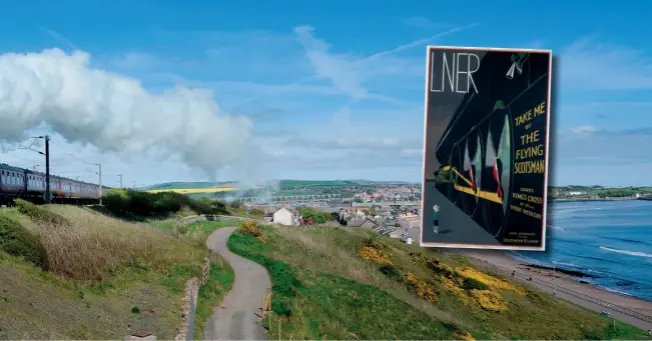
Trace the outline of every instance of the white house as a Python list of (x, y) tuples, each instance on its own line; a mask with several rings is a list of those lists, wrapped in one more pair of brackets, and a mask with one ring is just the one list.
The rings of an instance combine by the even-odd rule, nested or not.
[(273, 222), (277, 224), (286, 225), (290, 226), (293, 225), (299, 225), (299, 221), (300, 217), (297, 211), (293, 210), (290, 210), (286, 208), (282, 208), (278, 210), (273, 214)]

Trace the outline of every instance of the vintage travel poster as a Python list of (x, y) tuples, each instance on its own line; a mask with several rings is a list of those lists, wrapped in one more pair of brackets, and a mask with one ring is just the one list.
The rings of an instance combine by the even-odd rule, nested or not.
[(425, 143), (421, 245), (427, 247), (451, 247), (524, 250), (545, 250), (547, 184), (552, 53), (548, 50), (521, 50), (486, 48), (446, 47), (428, 47), (425, 110)]

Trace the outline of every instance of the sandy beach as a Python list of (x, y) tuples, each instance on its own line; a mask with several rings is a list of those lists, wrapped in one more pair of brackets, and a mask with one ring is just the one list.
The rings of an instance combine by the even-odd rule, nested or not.
[[(646, 330), (652, 329), (652, 302), (646, 301), (600, 289), (592, 285), (578, 282), (569, 275), (552, 270), (536, 268), (510, 257), (499, 251), (489, 250), (458, 250), (454, 252), (468, 256), (471, 260), (475, 260), (479, 266), (484, 266), (498, 270), (509, 276), (515, 270), (515, 279), (534, 286), (548, 293), (554, 293), (556, 297), (566, 300), (597, 312), (608, 311), (613, 318)], [(624, 313), (617, 307), (621, 307), (646, 316), (635, 317), (630, 313)], [(534, 280), (529, 280), (530, 276)]]

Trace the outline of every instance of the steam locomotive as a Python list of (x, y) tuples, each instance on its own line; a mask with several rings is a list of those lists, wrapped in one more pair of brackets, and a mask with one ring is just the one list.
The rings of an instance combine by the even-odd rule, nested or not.
[[(19, 198), (36, 203), (42, 203), (45, 201), (46, 181), (46, 174), (4, 164), (0, 164), (0, 206), (4, 205), (10, 207), (14, 205), (14, 200)], [(87, 204), (95, 203), (99, 201), (99, 187), (98, 185), (70, 179), (54, 175), (50, 175), (50, 190), (52, 198), (51, 202), (56, 203)], [(102, 186), (105, 190), (109, 188)]]
[(515, 144), (519, 142), (515, 135), (514, 116), (520, 114), (513, 104), (538, 98), (547, 93), (550, 53), (518, 53), (489, 51), (481, 60), (479, 70), (474, 76), (479, 92), (466, 94), (438, 143), (435, 154), (442, 167), (435, 173), (435, 187), (494, 237), (498, 237), (506, 226), (514, 183), (514, 162)]

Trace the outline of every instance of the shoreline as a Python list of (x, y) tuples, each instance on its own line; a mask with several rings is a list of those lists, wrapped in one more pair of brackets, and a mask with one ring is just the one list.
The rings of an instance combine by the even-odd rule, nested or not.
[[(652, 300), (637, 296), (636, 295), (615, 289), (602, 286), (592, 282), (589, 280), (585, 280), (582, 278), (600, 278), (600, 276), (589, 274), (576, 270), (570, 270), (563, 268), (553, 267), (529, 263), (522, 263), (519, 259), (509, 256), (507, 256), (519, 262), (522, 267), (519, 269), (524, 269), (533, 272), (537, 272), (537, 270), (544, 270), (548, 273), (545, 275), (555, 278), (561, 278), (559, 274), (561, 273), (570, 277), (570, 279), (580, 284), (587, 285), (600, 290), (615, 294), (619, 296), (631, 298), (642, 301), (652, 303)], [(555, 275), (549, 273), (551, 272)]]
[(581, 280), (585, 278), (589, 279), (594, 278), (600, 278), (600, 276), (594, 275), (578, 270), (571, 270), (561, 267), (555, 267), (531, 263), (524, 262), (516, 257), (504, 254), (504, 256), (509, 258), (520, 264), (515, 268), (533, 273), (537, 273), (550, 278), (553, 280), (558, 278), (567, 280), (569, 279), (579, 284), (589, 286), (596, 289), (623, 297), (631, 298), (652, 304), (652, 300), (645, 299), (629, 293), (622, 292), (612, 288), (603, 287), (588, 280)]
[(652, 199), (645, 199), (630, 197), (625, 197), (623, 198), (604, 198), (592, 199), (588, 198), (574, 199), (549, 199), (548, 202), (551, 203), (577, 202), (591, 202), (612, 201), (620, 201), (641, 200), (652, 200)]
[[(590, 274), (577, 270), (571, 270), (561, 267), (557, 267), (547, 266), (531, 263), (522, 263), (520, 264), (526, 267), (550, 271), (553, 271), (553, 273), (562, 273), (568, 275), (572, 277), (587, 278), (599, 278), (599, 276)], [(521, 261), (520, 260), (516, 258), (517, 261)]]
[[(547, 293), (597, 312), (608, 311), (614, 318), (636, 326), (645, 330), (652, 329), (652, 302), (647, 300), (597, 286), (588, 281), (582, 281), (581, 278), (590, 279), (592, 275), (578, 271), (556, 268), (534, 264), (529, 264), (497, 250), (488, 250), (469, 249), (453, 251), (455, 253), (467, 256), (469, 260), (479, 265), (487, 267), (495, 272), (501, 273), (509, 278), (512, 272), (515, 272), (514, 280), (531, 285)], [(631, 312), (645, 315), (644, 319), (633, 317)], [(618, 307), (622, 307), (630, 312), (629, 314), (621, 312)]]

